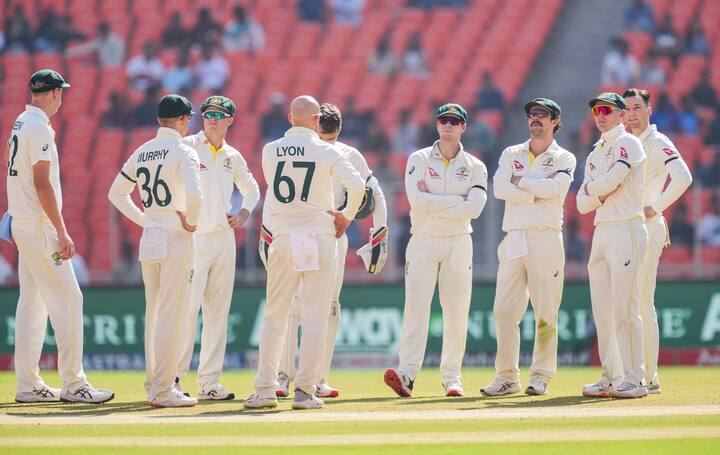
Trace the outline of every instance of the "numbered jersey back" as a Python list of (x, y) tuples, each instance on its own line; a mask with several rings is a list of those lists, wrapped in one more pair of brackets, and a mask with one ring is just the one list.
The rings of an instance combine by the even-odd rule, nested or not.
[(340, 156), (338, 150), (331, 145), (322, 141), (310, 129), (295, 127), (290, 129), (282, 139), (269, 143), (263, 148), (262, 159), (263, 174), (267, 183), (264, 219), (271, 231), (276, 232), (290, 231), (297, 232), (326, 232), (328, 226), (332, 226), (326, 211), (334, 210), (334, 203), (331, 173), (331, 166)]

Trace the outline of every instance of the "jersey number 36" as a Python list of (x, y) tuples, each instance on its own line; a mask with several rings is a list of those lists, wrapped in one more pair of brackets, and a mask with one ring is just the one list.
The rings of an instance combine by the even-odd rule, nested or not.
[[(142, 176), (144, 181), (142, 183), (138, 180), (141, 190), (147, 197), (141, 195), (142, 203), (145, 208), (149, 208), (154, 202), (161, 207), (167, 206), (171, 202), (172, 197), (166, 182), (160, 178), (160, 173), (163, 166), (159, 165), (156, 170), (152, 186), (149, 185), (151, 178), (149, 169), (144, 167), (137, 168), (136, 173), (138, 179)], [(163, 188), (164, 197), (161, 199), (158, 189)]]

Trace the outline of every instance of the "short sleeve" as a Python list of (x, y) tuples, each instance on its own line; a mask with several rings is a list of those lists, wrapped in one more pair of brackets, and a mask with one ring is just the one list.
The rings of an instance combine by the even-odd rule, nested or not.
[(51, 161), (51, 152), (53, 140), (49, 128), (42, 125), (37, 125), (25, 132), (29, 135), (27, 138), (27, 142), (30, 161), (31, 166), (40, 161)]

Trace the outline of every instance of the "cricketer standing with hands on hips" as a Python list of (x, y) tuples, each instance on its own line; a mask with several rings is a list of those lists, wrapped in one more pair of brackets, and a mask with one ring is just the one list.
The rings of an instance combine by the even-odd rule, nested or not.
[[(19, 256), (18, 273), (20, 293), (16, 311), (14, 364), (17, 381), (15, 401), (22, 403), (47, 402), (71, 402), (102, 403), (113, 399), (114, 395), (110, 390), (97, 389), (88, 383), (83, 367), (83, 297), (70, 261), (75, 253), (75, 246), (67, 231), (62, 214), (62, 197), (58, 153), (50, 118), (57, 113), (62, 103), (63, 90), (70, 86), (57, 71), (46, 69), (35, 72), (30, 78), (29, 87), (32, 97), (31, 102), (17, 118), (13, 126), (6, 151), (8, 211), (3, 217), (0, 229), (3, 239), (15, 241)], [(59, 389), (47, 386), (39, 375), (39, 365), (48, 317), (54, 330), (58, 354), (58, 368), (63, 387)]]
[[(122, 214), (143, 228), (139, 246), (139, 257), (145, 289), (146, 306), (145, 319), (145, 350), (147, 379), (145, 385), (150, 405), (154, 407), (188, 407), (197, 404), (196, 398), (186, 396), (174, 386), (178, 363), (185, 341), (190, 335), (187, 327), (189, 315), (193, 257), (193, 237), (201, 208), (202, 194), (199, 171), (199, 160), (197, 152), (182, 142), (193, 114), (191, 103), (183, 96), (172, 94), (162, 98), (158, 106), (158, 121), (160, 127), (155, 138), (147, 142), (134, 151), (115, 179), (109, 191), (109, 199)], [(144, 211), (134, 204), (130, 196), (137, 185)]]
[[(259, 344), (258, 370), (255, 379), (255, 391), (243, 401), (246, 408), (277, 407), (278, 369), (292, 301), (301, 279), (304, 285), (300, 305), (301, 322), (303, 333), (300, 348), (300, 361), (295, 383), (293, 409), (308, 409), (324, 407), (323, 401), (316, 396), (316, 385), (321, 379), (333, 283), (332, 277), (337, 260), (337, 241), (356, 214), (363, 198), (365, 183), (347, 158), (334, 146), (320, 139), (317, 133), (321, 106), (311, 96), (300, 96), (292, 101), (289, 119), (292, 126), (281, 139), (266, 144), (262, 151), (262, 168), (268, 187), (264, 205), (264, 231), (269, 239), (267, 261), (267, 293)], [(340, 212), (334, 212), (333, 181), (337, 181), (347, 189), (348, 201), (346, 208)]]
[(583, 396), (592, 397), (639, 398), (648, 394), (645, 383), (643, 345), (643, 324), (640, 314), (640, 301), (638, 280), (642, 279), (641, 270), (648, 244), (648, 236), (644, 220), (643, 194), (645, 185), (646, 156), (640, 139), (625, 131), (623, 124), (627, 108), (624, 98), (615, 93), (605, 92), (590, 100), (589, 105), (592, 110), (596, 126), (602, 134), (586, 161), (584, 181), (577, 195), (577, 207), (581, 214), (595, 211), (594, 223), (595, 227), (588, 267), (593, 316), (597, 332), (602, 374), (600, 381), (583, 386)]
[[(190, 366), (195, 340), (194, 336), (198, 313), (202, 307), (202, 331), (197, 382), (200, 386), (199, 400), (226, 400), (235, 398), (234, 393), (223, 388), (220, 384), (227, 339), (227, 325), (234, 283), (236, 247), (233, 229), (242, 226), (259, 200), (259, 188), (240, 153), (225, 141), (227, 131), (234, 120), (236, 108), (232, 100), (223, 96), (215, 95), (207, 98), (200, 109), (203, 119), (203, 130), (196, 134), (184, 138), (183, 142), (195, 150), (199, 157), (203, 200), (194, 237), (194, 247), (195, 259), (187, 337), (179, 362), (176, 383), (187, 374)], [(237, 214), (230, 214), (232, 193), (234, 185), (239, 189), (243, 197), (242, 207)]]
[[(633, 134), (641, 140), (647, 157), (647, 167), (643, 203), (648, 234), (648, 249), (638, 282), (640, 289), (640, 302), (643, 325), (645, 369), (649, 393), (662, 393), (657, 372), (659, 352), (659, 331), (654, 301), (658, 265), (662, 251), (670, 242), (667, 222), (661, 213), (680, 198), (692, 183), (692, 177), (688, 168), (676, 147), (668, 137), (657, 131), (657, 126), (649, 124), (652, 111), (649, 92), (632, 87), (622, 94), (628, 107), (626, 117)], [(669, 175), (670, 181), (666, 188), (664, 187)]]
[(461, 381), (461, 368), (465, 350), (472, 285), (472, 256), (471, 221), (481, 214), (487, 199), (487, 171), (485, 165), (478, 159), (464, 151), (460, 138), (466, 127), (467, 113), (461, 105), (450, 103), (439, 107), (436, 113), (436, 127), (440, 138), (431, 146), (414, 152), (408, 159), (405, 175), (405, 188), (410, 205), (411, 235), (406, 252), (405, 279), (405, 303), (402, 335), (399, 347), (399, 369), (389, 368), (384, 375), (384, 382), (401, 397), (410, 397), (415, 380), (422, 366), (427, 340), (431, 303), (437, 284), (443, 315), (443, 343), (440, 366), (445, 396), (464, 396), (464, 390)]
[(498, 248), (499, 267), (493, 313), (497, 343), (496, 366), (497, 378), (481, 390), (482, 395), (495, 396), (517, 393), (521, 390), (519, 373), (520, 322), (527, 309), (529, 296), (535, 316), (535, 341), (529, 375), (529, 384), (524, 393), (530, 395), (543, 395), (547, 393), (547, 386), (557, 369), (557, 328), (558, 312), (562, 297), (565, 261), (562, 234), (564, 200), (572, 181), (576, 163), (576, 157), (556, 143), (553, 136), (561, 126), (561, 110), (559, 105), (550, 99), (536, 98), (527, 103), (524, 107), (531, 136), (529, 141), (506, 148), (502, 153), (494, 179), (495, 198), (506, 201), (502, 230), (507, 233)]

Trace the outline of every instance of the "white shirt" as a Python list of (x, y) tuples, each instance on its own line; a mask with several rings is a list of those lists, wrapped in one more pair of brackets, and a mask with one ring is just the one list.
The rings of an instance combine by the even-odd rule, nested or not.
[(230, 75), (230, 69), (226, 60), (218, 54), (214, 54), (209, 60), (200, 60), (195, 66), (194, 70), (196, 78), (198, 82), (198, 88), (206, 90), (221, 90)]
[(254, 209), (259, 199), (259, 187), (248, 168), (246, 162), (239, 152), (224, 141), (216, 155), (211, 148), (211, 145), (204, 132), (199, 133), (183, 138), (183, 142), (195, 150), (198, 154), (200, 165), (200, 176), (203, 198), (196, 233), (208, 233), (231, 229), (226, 218), (231, 209), (231, 199), (234, 185), (238, 188), (243, 196), (242, 208), (247, 209), (250, 213)]
[[(646, 183), (643, 198), (643, 205), (652, 207), (659, 215), (685, 192), (692, 182), (690, 171), (672, 141), (665, 135), (657, 131), (656, 125), (651, 125), (638, 136), (643, 145), (647, 158)], [(662, 191), (669, 175), (671, 180), (667, 188)]]
[(140, 90), (144, 90), (155, 83), (160, 82), (165, 71), (165, 67), (162, 61), (157, 57), (148, 60), (143, 53), (132, 58), (128, 61), (126, 71), (129, 78), (133, 84), (135, 89)]
[(333, 178), (346, 188), (348, 195), (348, 205), (342, 212), (346, 218), (353, 219), (363, 199), (365, 183), (348, 159), (337, 147), (321, 140), (316, 132), (304, 127), (292, 127), (285, 133), (284, 137), (264, 145), (262, 152), (262, 169), (268, 186), (264, 205), (263, 222), (273, 234), (314, 233), (324, 234), (335, 232), (333, 217), (326, 212), (336, 208), (333, 192)]
[(601, 70), (601, 75), (602, 85), (619, 85), (632, 83), (637, 79), (640, 73), (640, 66), (637, 60), (632, 54), (628, 53), (624, 56), (619, 51), (614, 50), (607, 53), (603, 58)]
[(47, 217), (40, 204), (34, 182), (33, 171), (33, 166), (40, 161), (48, 161), (50, 165), (50, 182), (56, 197), (58, 208), (62, 210), (62, 196), (58, 155), (55, 141), (55, 133), (46, 114), (42, 109), (27, 104), (24, 112), (18, 116), (14, 124), (8, 141), (10, 162), (7, 175), (8, 211), (15, 219), (28, 218)]
[[(427, 236), (454, 236), (472, 233), (471, 220), (476, 218), (481, 214), (487, 199), (487, 170), (485, 165), (478, 159), (463, 150), (462, 143), (457, 155), (450, 161), (445, 160), (438, 147), (438, 140), (432, 146), (417, 151), (411, 154), (407, 162), (405, 177), (405, 189), (410, 204), (411, 234)], [(419, 180), (424, 182), (428, 192), (422, 192), (416, 187)]]
[[(158, 226), (176, 230), (183, 230), (180, 220), (176, 212), (185, 212), (187, 224), (197, 225), (202, 196), (199, 171), (199, 159), (196, 151), (182, 143), (182, 136), (177, 130), (160, 126), (156, 137), (137, 148), (124, 165), (121, 171), (116, 177), (110, 189), (109, 198), (118, 210), (135, 223), (144, 227)], [(129, 195), (137, 185), (144, 210), (142, 211), (134, 204)]]
[[(635, 218), (644, 219), (643, 193), (645, 186), (645, 171), (647, 164), (646, 156), (640, 140), (631, 134), (626, 132), (623, 125), (619, 125), (603, 133), (593, 150), (587, 157), (583, 185), (577, 194), (577, 208), (583, 214), (596, 210), (594, 224), (628, 221)], [(597, 197), (607, 194), (615, 190), (602, 204)], [(586, 183), (589, 195), (583, 192)]]
[[(506, 232), (521, 229), (550, 229), (561, 230), (563, 222), (563, 204), (573, 178), (576, 162), (574, 155), (553, 141), (546, 151), (534, 158), (530, 151), (530, 140), (507, 148), (502, 152), (497, 170), (494, 176), (494, 197), (506, 201), (502, 229)], [(513, 177), (522, 177), (517, 185), (510, 182)]]

